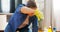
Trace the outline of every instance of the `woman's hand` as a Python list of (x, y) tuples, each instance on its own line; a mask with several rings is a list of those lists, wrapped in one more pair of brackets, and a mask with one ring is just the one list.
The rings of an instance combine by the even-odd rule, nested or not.
[(34, 13), (30, 13), (32, 14), (28, 14), (28, 16), (34, 16)]

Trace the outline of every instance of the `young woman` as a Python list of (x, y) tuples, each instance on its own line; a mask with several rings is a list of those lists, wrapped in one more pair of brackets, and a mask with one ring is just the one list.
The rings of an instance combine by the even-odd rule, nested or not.
[(16, 30), (19, 30), (21, 32), (29, 32), (29, 28), (28, 28), (31, 23), (32, 23), (32, 32), (38, 32), (38, 30), (37, 20), (36, 15), (35, 17), (34, 12), (37, 7), (35, 2), (33, 1), (28, 1), (26, 6), (25, 4), (25, 6), (21, 4), (17, 7), (15, 12), (12, 16), (9, 22), (8, 23), (8, 24), (5, 30), (3, 31), (6, 32), (16, 32)]

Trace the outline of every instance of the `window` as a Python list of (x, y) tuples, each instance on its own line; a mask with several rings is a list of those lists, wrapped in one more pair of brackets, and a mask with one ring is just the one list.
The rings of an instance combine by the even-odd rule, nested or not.
[(5, 13), (9, 13), (10, 9), (10, 0), (1, 0), (1, 4), (2, 12)]
[(2, 12), (1, 9), (1, 0), (0, 1), (0, 12)]

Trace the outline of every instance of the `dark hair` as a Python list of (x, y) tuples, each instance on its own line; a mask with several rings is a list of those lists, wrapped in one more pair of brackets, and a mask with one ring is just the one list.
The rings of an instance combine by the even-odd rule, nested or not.
[(35, 2), (30, 0), (31, 1), (28, 1), (26, 6), (30, 8), (37, 8), (36, 3)]

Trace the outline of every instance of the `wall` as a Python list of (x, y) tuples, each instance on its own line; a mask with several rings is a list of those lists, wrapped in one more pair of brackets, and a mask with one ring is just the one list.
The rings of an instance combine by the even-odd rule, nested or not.
[(53, 11), (55, 18), (55, 24), (57, 25), (55, 25), (57, 29), (57, 31), (60, 31), (60, 3), (59, 5), (60, 1), (60, 0), (53, 0)]
[(44, 3), (44, 18), (45, 16), (44, 21), (44, 27), (45, 25), (48, 29), (49, 25), (50, 27), (52, 23), (51, 24), (52, 20), (52, 0), (45, 0)]
[(8, 24), (7, 21), (6, 23), (7, 19), (6, 15), (0, 15), (0, 30), (4, 30), (6, 26)]

